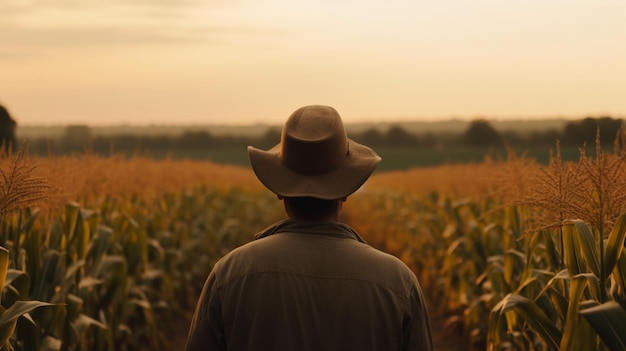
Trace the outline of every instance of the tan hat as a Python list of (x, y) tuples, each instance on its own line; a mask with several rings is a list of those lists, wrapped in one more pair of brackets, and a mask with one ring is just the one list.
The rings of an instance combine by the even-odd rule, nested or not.
[(369, 177), (381, 159), (371, 148), (357, 143), (347, 137), (341, 118), (335, 109), (329, 106), (313, 105), (299, 108), (288, 119), (283, 128), (280, 143), (267, 151), (248, 146), (248, 153), (252, 167), (257, 177), (269, 190), (283, 197), (312, 197), (324, 199), (337, 199), (345, 197), (358, 190)]

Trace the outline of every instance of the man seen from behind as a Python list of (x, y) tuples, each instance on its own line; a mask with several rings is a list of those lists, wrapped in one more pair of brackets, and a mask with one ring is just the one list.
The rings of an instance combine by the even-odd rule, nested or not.
[(283, 128), (280, 143), (268, 151), (248, 147), (249, 160), (258, 179), (283, 202), (287, 218), (256, 234), (255, 240), (228, 253), (212, 269), (199, 299), (187, 340), (186, 351), (215, 350), (246, 351), (258, 350), (279, 351), (353, 351), (434, 350), (429, 317), (421, 289), (414, 273), (401, 261), (368, 245), (355, 230), (339, 221), (343, 202), (365, 183), (381, 159), (372, 149), (348, 139), (342, 120), (334, 107), (315, 105), (300, 108), (289, 117)]

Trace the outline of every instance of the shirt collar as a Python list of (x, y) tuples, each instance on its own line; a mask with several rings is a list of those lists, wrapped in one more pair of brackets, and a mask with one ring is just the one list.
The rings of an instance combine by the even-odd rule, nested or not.
[(290, 232), (299, 233), (320, 235), (341, 236), (353, 239), (363, 243), (366, 243), (364, 239), (351, 227), (346, 224), (338, 222), (306, 222), (290, 218), (275, 223), (258, 233), (254, 237), (255, 240), (260, 239), (275, 234), (285, 232)]

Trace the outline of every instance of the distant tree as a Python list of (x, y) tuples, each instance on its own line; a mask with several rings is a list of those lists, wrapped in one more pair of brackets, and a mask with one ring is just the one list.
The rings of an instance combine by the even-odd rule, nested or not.
[(95, 136), (92, 141), (92, 147), (94, 152), (101, 155), (106, 155), (110, 154), (114, 152), (113, 146), (112, 137), (106, 136)]
[(542, 132), (532, 132), (529, 138), (529, 143), (533, 145), (555, 145), (556, 141), (561, 139), (561, 134), (558, 130), (554, 129), (549, 129)]
[(387, 132), (384, 136), (384, 141), (385, 145), (390, 146), (414, 146), (417, 144), (417, 140), (416, 136), (408, 132), (404, 128), (397, 126), (392, 126)]
[(140, 152), (144, 150), (140, 149), (142, 148), (141, 141), (137, 135), (133, 134), (118, 134), (111, 137), (110, 141), (108, 146), (112, 152)]
[(55, 139), (47, 137), (40, 137), (28, 141), (28, 149), (29, 153), (37, 155), (47, 155), (54, 154), (55, 150), (54, 146), (56, 141)]
[(355, 141), (367, 145), (374, 146), (378, 146), (382, 144), (384, 137), (380, 130), (375, 128), (371, 128), (361, 133), (357, 134), (353, 137)]
[(280, 142), (281, 136), (281, 130), (277, 128), (269, 128), (263, 135), (251, 144), (259, 148), (268, 149), (276, 145)]
[[(141, 145), (145, 146), (146, 150), (171, 150), (174, 146), (176, 141), (175, 138), (167, 135), (155, 135), (153, 136), (144, 136), (141, 141)], [(209, 141), (203, 141), (209, 144), (211, 144), (213, 141), (212, 137), (209, 134)]]
[(423, 133), (420, 137), (420, 144), (423, 146), (431, 148), (442, 149), (445, 147), (446, 141), (442, 139), (444, 139), (441, 134), (439, 134), (431, 132)]
[(8, 111), (4, 106), (0, 105), (0, 143), (6, 152), (7, 151), (12, 150), (16, 143), (15, 136), (15, 131), (17, 124), (15, 120), (11, 117)]
[(466, 145), (472, 146), (483, 147), (499, 145), (503, 143), (500, 135), (487, 120), (483, 119), (472, 120), (463, 136), (463, 140)]
[(244, 148), (249, 145), (251, 145), (251, 140), (248, 136), (226, 135), (220, 135), (219, 137), (215, 137), (215, 146), (222, 147), (229, 147)]
[(623, 125), (623, 121), (620, 119), (614, 119), (610, 117), (606, 117), (596, 118), (588, 117), (579, 121), (573, 121), (566, 124), (563, 131), (562, 141), (564, 144), (575, 145), (579, 146), (583, 144), (594, 145), (597, 133), (599, 130), (601, 144), (609, 144), (613, 142), (618, 132)]
[(523, 137), (517, 132), (512, 130), (508, 130), (503, 132), (502, 132), (501, 136), (504, 141), (509, 145), (521, 145), (525, 143), (525, 141)]
[(212, 136), (206, 131), (187, 131), (182, 134), (178, 139), (177, 145), (184, 149), (197, 149), (210, 147), (214, 145), (214, 140)]
[(62, 143), (62, 148), (67, 151), (75, 151), (83, 149), (89, 146), (92, 140), (91, 132), (90, 128), (86, 125), (68, 125), (65, 129), (63, 135), (61, 139)]

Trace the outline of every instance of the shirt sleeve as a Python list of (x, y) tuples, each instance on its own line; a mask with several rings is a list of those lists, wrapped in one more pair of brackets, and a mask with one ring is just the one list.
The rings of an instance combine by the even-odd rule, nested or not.
[(420, 286), (416, 283), (412, 289), (411, 300), (411, 314), (405, 319), (404, 326), (404, 341), (403, 350), (418, 351), (435, 351), (433, 340), (431, 323), (429, 315)]
[(217, 351), (226, 350), (224, 331), (218, 287), (216, 273), (212, 271), (206, 281), (198, 301), (197, 306), (191, 324), (186, 343), (185, 351)]

